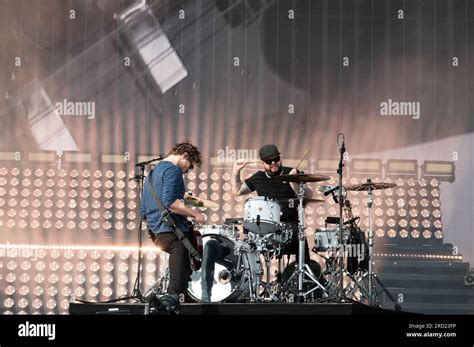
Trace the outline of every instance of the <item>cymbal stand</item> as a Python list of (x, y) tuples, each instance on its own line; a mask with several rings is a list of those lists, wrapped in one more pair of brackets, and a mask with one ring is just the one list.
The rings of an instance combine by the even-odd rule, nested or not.
[[(369, 223), (368, 236), (369, 259), (368, 266), (368, 272), (361, 277), (359, 281), (360, 283), (366, 276), (368, 279), (367, 290), (367, 294), (368, 304), (372, 306), (378, 306), (378, 295), (383, 292), (387, 295), (394, 305), (395, 310), (399, 311), (401, 308), (389, 291), (385, 287), (377, 276), (377, 275), (373, 270), (374, 237), (372, 219), (372, 206), (373, 202), (372, 197), (372, 190), (371, 181), (370, 177), (367, 181), (367, 188), (368, 198), (367, 202)], [(378, 293), (375, 287), (376, 283), (381, 287), (381, 291)]]
[[(297, 267), (283, 288), (283, 292), (286, 292), (293, 279), (296, 277), (298, 278), (298, 302), (304, 302), (307, 295), (319, 288), (323, 291), (323, 295), (327, 297), (328, 296), (326, 288), (318, 281), (308, 265), (310, 264), (305, 264), (305, 233), (304, 231), (305, 227), (304, 212), (303, 201), (305, 194), (304, 181), (299, 182), (298, 198), (299, 202), (298, 211), (299, 216), (298, 233), (299, 242), (298, 263)], [(309, 278), (316, 286), (306, 292), (303, 286), (304, 279), (305, 277)]]
[[(343, 211), (344, 201), (342, 180), (343, 174), (343, 161), (345, 150), (345, 139), (344, 134), (340, 133), (337, 138), (337, 141), (339, 145), (340, 157), (339, 165), (337, 171), (339, 179), (339, 240), (338, 245), (340, 249), (339, 252), (339, 269), (341, 270), (340, 274), (339, 285), (339, 290), (338, 297), (339, 301), (344, 302), (345, 300), (345, 296), (343, 278), (344, 263), (343, 224)], [(342, 144), (339, 144), (340, 136), (342, 139)]]
[[(373, 305), (375, 304), (374, 299), (372, 294), (374, 290), (373, 275), (373, 253), (374, 237), (372, 221), (372, 206), (373, 202), (372, 197), (372, 190), (370, 184), (367, 191), (368, 195), (368, 199), (367, 201), (368, 213), (369, 222), (368, 237), (369, 256), (368, 271), (368, 286), (369, 304)], [(367, 183), (371, 183), (371, 179), (367, 179)]]
[(368, 185), (367, 190), (368, 196), (367, 200), (368, 216), (369, 223), (368, 232), (368, 243), (369, 253), (368, 270), (359, 280), (360, 283), (367, 276), (367, 288), (363, 288), (367, 290), (367, 299), (369, 305), (374, 306), (377, 304), (377, 295), (373, 295), (376, 293), (374, 286), (375, 286), (374, 279), (375, 275), (373, 272), (373, 253), (374, 237), (372, 221), (372, 204), (373, 206), (372, 193), (371, 180), (370, 177), (367, 181)]

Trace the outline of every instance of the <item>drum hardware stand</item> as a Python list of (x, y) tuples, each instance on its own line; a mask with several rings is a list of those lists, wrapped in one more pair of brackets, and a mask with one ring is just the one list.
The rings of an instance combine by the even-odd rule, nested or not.
[[(339, 267), (339, 260), (341, 257), (340, 253), (345, 251), (343, 247), (337, 247), (334, 253), (327, 256), (319, 253), (325, 250), (318, 249), (316, 245), (312, 250), (313, 252), (318, 253), (318, 255), (323, 258), (327, 268), (324, 270), (323, 275), (331, 275), (328, 280), (328, 284), (326, 286), (329, 296), (328, 300), (318, 300), (318, 302), (325, 301), (333, 301), (337, 299), (340, 293), (340, 279), (342, 276), (343, 282), (343, 292), (345, 301), (356, 303), (360, 303), (358, 301), (351, 298), (349, 294), (357, 288), (351, 288), (350, 284), (344, 285), (344, 279), (346, 275), (362, 292), (366, 290), (360, 285), (355, 277), (349, 271), (344, 268), (341, 270)], [(345, 244), (350, 245), (350, 237), (344, 240)], [(339, 238), (339, 234), (336, 230), (336, 234)]]
[(143, 296), (146, 302), (148, 302), (151, 298), (151, 296), (162, 295), (166, 294), (167, 292), (168, 287), (169, 283), (169, 275), (168, 259), (169, 255), (167, 253), (163, 252), (165, 258), (163, 267), (164, 269), (164, 275), (159, 278), (151, 286), (145, 293)]
[[(287, 282), (283, 287), (283, 292), (285, 292), (293, 279), (297, 276), (298, 278), (298, 302), (304, 302), (306, 296), (318, 288), (322, 289), (325, 296), (327, 296), (327, 290), (316, 278), (312, 272), (308, 264), (305, 263), (305, 235), (304, 228), (305, 230), (304, 211), (303, 202), (305, 194), (304, 182), (300, 179), (299, 184), (298, 196), (299, 202), (298, 211), (299, 215), (298, 234), (299, 242), (298, 263), (297, 267)], [(304, 277), (306, 276), (317, 286), (306, 292), (303, 287)]]
[[(373, 262), (373, 253), (374, 237), (372, 221), (372, 206), (373, 202), (372, 197), (372, 190), (370, 186), (368, 188), (368, 198), (367, 202), (368, 212), (369, 223), (368, 238), (369, 256), (368, 271), (368, 285), (369, 305), (376, 305), (375, 299), (371, 293), (374, 291), (373, 274), (372, 268)], [(367, 179), (367, 183), (371, 183), (371, 179)]]
[(271, 265), (270, 252), (271, 251), (267, 250), (262, 253), (264, 257), (265, 261), (266, 269), (266, 281), (261, 283), (264, 290), (263, 293), (263, 297), (264, 301), (278, 301), (278, 298), (274, 295), (272, 290), (273, 284), (270, 280), (270, 269)]
[[(256, 260), (257, 268), (255, 272), (256, 279), (252, 279), (252, 272), (249, 266), (250, 275), (248, 275), (249, 281), (249, 287), (254, 289), (254, 293), (250, 292), (251, 301), (256, 302), (261, 301), (260, 294), (260, 287), (264, 288), (263, 289), (262, 298), (265, 301), (276, 301), (276, 297), (272, 293), (271, 289), (270, 274), (270, 265), (269, 252), (264, 246), (263, 238), (258, 236), (256, 244), (256, 248), (257, 256)], [(261, 281), (260, 279), (262, 274), (261, 257), (263, 255), (267, 272), (266, 275), (266, 281)]]
[[(340, 157), (339, 166), (337, 172), (339, 179), (339, 244), (341, 248), (340, 252), (339, 263), (340, 275), (339, 282), (339, 286), (338, 299), (342, 302), (346, 301), (344, 290), (343, 276), (344, 264), (344, 259), (343, 240), (343, 208), (344, 204), (343, 187), (343, 168), (344, 166), (343, 161), (345, 150), (345, 137), (343, 133), (339, 133), (337, 138), (337, 142), (339, 146)], [(342, 143), (340, 143), (340, 138), (342, 138)]]
[[(248, 247), (242, 247), (242, 245), (235, 245), (234, 254), (238, 255), (237, 262), (233, 270), (235, 274), (241, 275), (244, 280), (245, 277), (248, 281), (249, 302), (257, 302), (259, 298), (258, 289), (260, 285), (259, 281), (261, 270), (260, 261), (259, 256), (256, 261), (258, 269), (252, 272), (251, 263), (249, 259), (248, 254), (256, 251), (259, 253), (258, 249), (259, 245), (259, 239), (255, 239), (252, 245), (247, 241), (244, 242), (251, 247), (247, 248)], [(254, 273), (258, 272), (257, 280), (254, 277)]]
[[(262, 244), (262, 240), (259, 238), (257, 241), (257, 250), (256, 248), (257, 255), (256, 259), (257, 267), (259, 271), (260, 272), (256, 273), (255, 285), (254, 289), (255, 291), (254, 295), (256, 296), (254, 298), (257, 303), (259, 300), (259, 290), (261, 283), (260, 279), (262, 274), (261, 269), (262, 269), (261, 264), (261, 258)], [(251, 281), (251, 283), (250, 287), (252, 287), (253, 281)], [(249, 275), (252, 276), (252, 274)], [(259, 220), (259, 215), (258, 218)]]
[(277, 255), (277, 261), (278, 263), (277, 270), (274, 272), (275, 278), (272, 282), (271, 286), (273, 290), (273, 293), (278, 293), (272, 295), (276, 296), (277, 301), (281, 301), (282, 299), (281, 293), (282, 291), (282, 275), (283, 277), (282, 268), (282, 256), (280, 252)]
[[(350, 284), (343, 286), (343, 290), (345, 301), (356, 303), (361, 303), (358, 300), (350, 298), (351, 293), (358, 289), (362, 292), (367, 296), (366, 289), (361, 283), (362, 279), (358, 279), (353, 275), (345, 269), (338, 269), (340, 255), (337, 254), (328, 258), (322, 255), (320, 255), (325, 261), (327, 265), (326, 274), (334, 274), (333, 278), (336, 280), (330, 281), (326, 287), (329, 293), (329, 299), (331, 300), (339, 295), (340, 291), (340, 278), (344, 279), (344, 274), (354, 283), (356, 287), (351, 288)], [(331, 285), (335, 283), (336, 289)], [(342, 250), (338, 250), (339, 253)]]
[[(367, 294), (368, 304), (371, 306), (377, 306), (378, 302), (377, 298), (380, 293), (384, 292), (393, 303), (396, 311), (400, 311), (401, 309), (400, 305), (399, 305), (391, 294), (382, 283), (373, 270), (374, 239), (373, 225), (372, 218), (372, 206), (373, 202), (372, 197), (372, 182), (369, 177), (367, 180), (367, 188), (368, 198), (367, 203), (369, 223), (368, 238), (369, 258), (368, 267), (368, 271), (360, 278), (358, 282), (362, 282), (366, 276), (368, 280), (367, 290)], [(381, 287), (381, 291), (378, 293), (375, 287), (376, 283)]]
[[(256, 271), (252, 271), (249, 260), (247, 255), (243, 255), (248, 258), (243, 260), (244, 264), (244, 276), (248, 278), (249, 284), (249, 292), (250, 302), (259, 302), (259, 290), (260, 284), (261, 268), (260, 255), (257, 249), (258, 256), (256, 261), (257, 267)], [(256, 275), (256, 278), (253, 276)]]
[[(264, 290), (262, 294), (265, 301), (279, 301), (281, 298), (274, 293), (280, 293), (281, 289), (281, 275), (282, 277), (281, 268), (281, 261), (282, 263), (281, 255), (282, 249), (281, 242), (278, 242), (277, 248), (271, 248), (271, 246), (268, 246), (269, 242), (270, 241), (266, 241), (267, 247), (263, 249), (262, 255), (264, 256), (266, 268), (266, 282), (261, 283)], [(270, 278), (271, 258), (274, 256), (278, 259), (278, 270), (273, 274), (276, 276), (275, 280), (271, 281)], [(279, 228), (283, 228), (283, 224), (281, 224)]]

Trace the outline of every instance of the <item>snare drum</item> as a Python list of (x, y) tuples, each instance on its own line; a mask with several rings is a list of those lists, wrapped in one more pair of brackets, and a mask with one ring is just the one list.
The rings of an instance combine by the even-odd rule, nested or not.
[(259, 196), (250, 198), (245, 202), (244, 209), (244, 218), (243, 227), (249, 231), (258, 234), (263, 235), (277, 231), (280, 227), (280, 215), (281, 209), (279, 204), (276, 200), (266, 197)]

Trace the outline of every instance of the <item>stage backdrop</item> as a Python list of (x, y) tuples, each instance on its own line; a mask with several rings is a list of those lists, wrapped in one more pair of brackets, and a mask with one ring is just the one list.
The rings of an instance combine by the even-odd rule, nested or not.
[[(138, 238), (140, 185), (133, 179), (136, 163), (166, 153), (175, 143), (188, 139), (200, 148), (205, 162), (186, 177), (188, 190), (197, 196), (219, 202), (219, 209), (205, 210), (209, 223), (220, 224), (228, 217), (242, 217), (245, 198), (233, 198), (230, 193), (231, 164), (238, 158), (257, 160), (259, 147), (273, 142), (282, 151), (283, 164), (293, 166), (309, 151), (299, 167), (307, 173), (325, 173), (334, 178), (322, 184), (308, 184), (318, 198), (320, 185), (335, 184), (338, 150), (337, 133), (345, 134), (345, 183), (358, 183), (370, 178), (397, 183), (400, 187), (377, 192), (373, 211), (376, 248), (382, 251), (385, 243), (444, 248), (468, 261), (474, 262), (474, 238), (471, 226), (473, 203), (473, 124), (474, 4), (467, 0), (409, 1), (322, 0), (274, 1), (154, 1), (131, 10), (132, 1), (1, 1), (1, 58), (0, 221), (2, 244), (135, 247)], [(323, 227), (325, 217), (338, 215), (335, 203), (329, 198), (325, 204), (307, 205), (307, 234), (312, 246), (315, 229)], [(349, 193), (364, 230), (368, 229), (366, 193)], [(257, 163), (245, 167), (244, 177), (261, 168)]]

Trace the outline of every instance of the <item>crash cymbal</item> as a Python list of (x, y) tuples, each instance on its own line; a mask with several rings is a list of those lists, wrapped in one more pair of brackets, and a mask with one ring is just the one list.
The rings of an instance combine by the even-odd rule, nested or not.
[(398, 185), (394, 183), (374, 182), (368, 182), (364, 183), (345, 186), (346, 191), (360, 191), (377, 190), (384, 189), (393, 188), (397, 186)]
[(198, 197), (190, 196), (186, 196), (184, 200), (185, 204), (189, 206), (199, 207), (206, 208), (219, 208), (219, 204), (213, 201), (199, 198)]
[(305, 182), (318, 182), (330, 180), (330, 177), (325, 175), (315, 174), (294, 174), (290, 175), (285, 175), (275, 176), (271, 178), (278, 181), (289, 182), (298, 182), (296, 183)]

